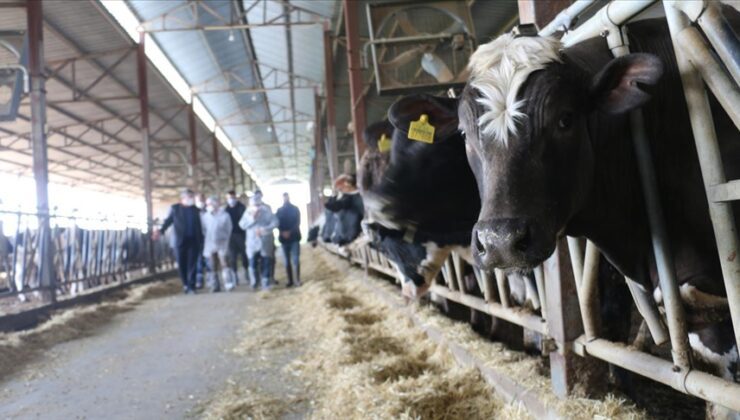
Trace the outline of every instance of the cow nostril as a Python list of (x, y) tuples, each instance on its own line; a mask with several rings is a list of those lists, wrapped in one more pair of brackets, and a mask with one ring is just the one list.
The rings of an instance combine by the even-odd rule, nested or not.
[(526, 252), (530, 246), (531, 242), (531, 236), (529, 230), (527, 230), (515, 241), (514, 247), (517, 251), (522, 252)]
[(481, 255), (485, 253), (485, 248), (483, 244), (480, 239), (481, 232), (475, 232), (474, 237), (474, 247), (477, 253)]

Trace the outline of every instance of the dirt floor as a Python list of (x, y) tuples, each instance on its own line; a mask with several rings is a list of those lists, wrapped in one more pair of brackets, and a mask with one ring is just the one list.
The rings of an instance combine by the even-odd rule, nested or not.
[[(111, 418), (142, 419), (181, 418), (231, 419), (314, 418), (421, 418), (425, 419), (530, 418), (521, 406), (502, 403), (475, 370), (459, 368), (447, 350), (437, 346), (406, 318), (376, 298), (367, 283), (398, 293), (387, 281), (365, 279), (362, 272), (327, 252), (303, 247), (304, 286), (290, 290), (280, 286), (269, 292), (251, 292), (244, 284), (231, 293), (182, 295), (177, 280), (137, 287), (102, 304), (67, 311), (29, 332), (0, 335), (0, 418)], [(491, 366), (522, 379), (524, 385), (541, 393), (541, 398), (567, 418), (648, 418), (645, 413), (613, 394), (599, 400), (574, 398), (562, 403), (551, 396), (543, 361), (483, 340), (465, 324), (450, 321), (430, 308), (418, 307), (413, 310), (423, 322), (436, 327)], [(284, 269), (277, 265), (278, 280), (284, 285)]]

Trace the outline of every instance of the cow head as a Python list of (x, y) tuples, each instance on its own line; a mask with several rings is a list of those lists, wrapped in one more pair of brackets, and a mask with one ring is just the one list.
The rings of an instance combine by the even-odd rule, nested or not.
[(637, 84), (655, 84), (662, 74), (662, 64), (657, 57), (647, 54), (631, 54), (613, 60), (592, 76), (564, 52), (560, 43), (554, 39), (539, 37), (515, 37), (508, 33), (477, 49), (470, 61), (471, 78), (462, 95), (459, 108), (460, 126), (466, 137), (466, 153), (477, 182), (482, 206), (472, 237), (473, 255), (483, 268), (531, 268), (542, 262), (553, 252), (557, 238), (564, 230), (568, 222), (583, 204), (592, 186), (594, 159), (587, 121), (591, 113), (600, 112), (615, 114), (627, 112), (641, 105), (650, 98)]

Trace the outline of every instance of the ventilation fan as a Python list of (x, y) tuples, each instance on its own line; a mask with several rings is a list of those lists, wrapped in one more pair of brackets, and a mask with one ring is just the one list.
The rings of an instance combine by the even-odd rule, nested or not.
[(27, 38), (23, 32), (17, 31), (0, 31), (0, 121), (11, 121), (15, 120), (22, 93), (28, 91), (28, 73), (26, 69), (26, 64)]
[(474, 29), (467, 2), (455, 1), (440, 1), (420, 4), (417, 2), (368, 4), (367, 11), (371, 38), (367, 45), (371, 48), (378, 94), (406, 94), (418, 91), (443, 89), (464, 85), (467, 75), (465, 70), (469, 58), (475, 48)]

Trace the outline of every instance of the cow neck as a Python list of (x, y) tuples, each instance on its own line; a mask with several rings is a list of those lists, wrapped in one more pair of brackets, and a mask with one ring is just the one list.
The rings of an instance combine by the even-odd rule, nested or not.
[[(589, 192), (581, 199), (582, 203), (565, 227), (565, 234), (572, 236), (585, 236), (596, 244), (613, 265), (626, 275), (635, 278), (644, 276), (647, 250), (644, 245), (650, 241), (645, 222), (646, 218), (629, 125), (628, 115), (609, 115), (596, 110), (587, 117), (587, 131), (594, 162), (592, 174), (583, 174), (594, 179)], [(591, 78), (612, 59), (603, 39), (596, 38), (568, 49), (567, 54), (571, 62)]]

